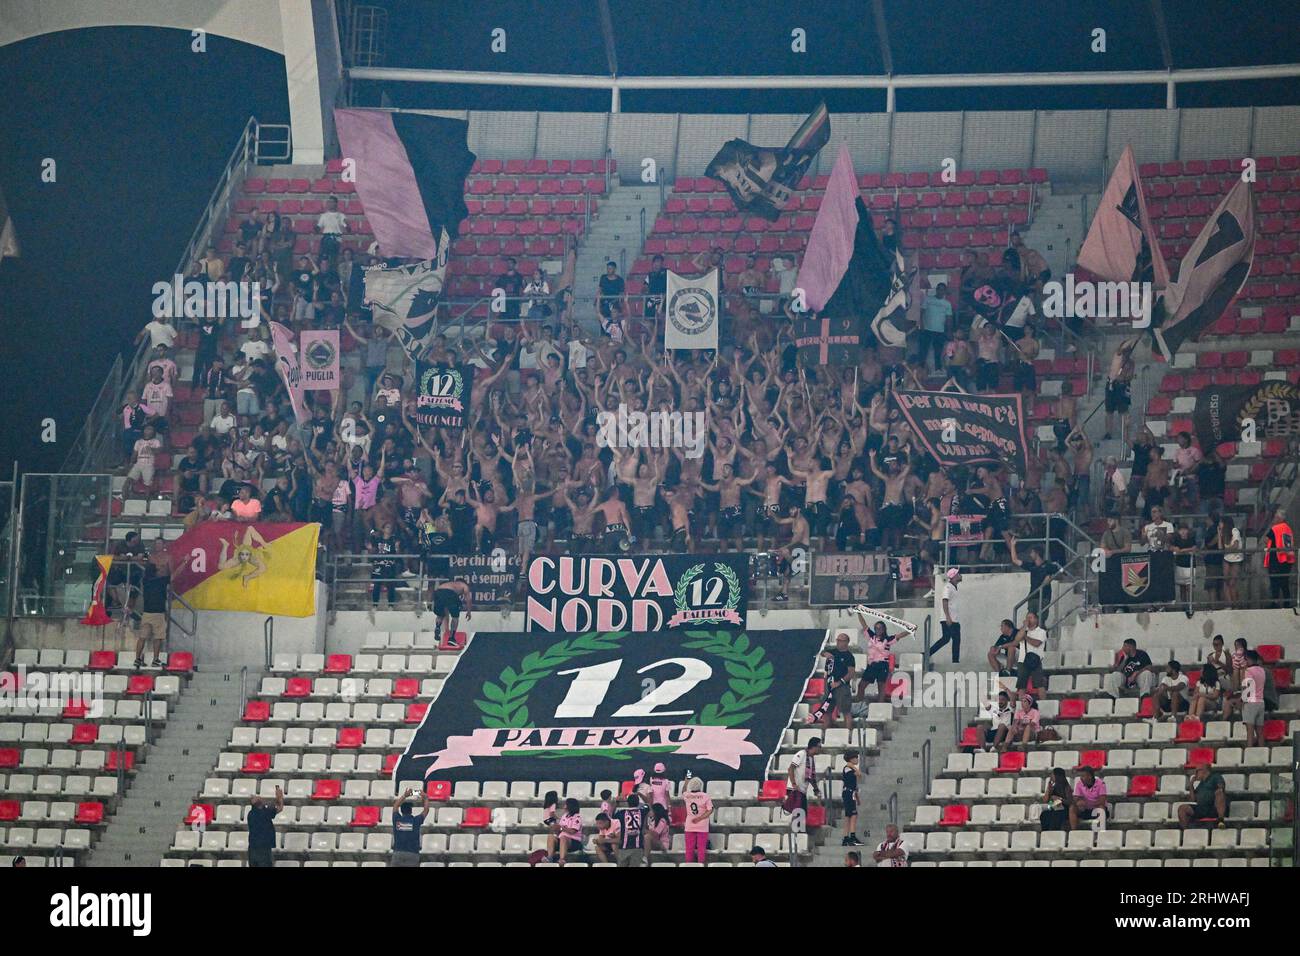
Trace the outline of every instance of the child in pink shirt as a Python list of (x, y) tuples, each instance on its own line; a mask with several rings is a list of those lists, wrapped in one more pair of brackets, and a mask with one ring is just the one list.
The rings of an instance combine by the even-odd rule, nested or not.
[(670, 790), (671, 786), (666, 776), (666, 767), (661, 761), (653, 766), (653, 773), (649, 780), (651, 793), (650, 807), (657, 803), (668, 809), (671, 802)]
[(704, 792), (703, 781), (698, 778), (693, 778), (687, 782), (685, 800), (686, 816), (684, 825), (685, 835), (685, 862), (697, 862), (707, 865), (707, 853), (709, 830), (709, 821), (713, 812), (712, 799)]

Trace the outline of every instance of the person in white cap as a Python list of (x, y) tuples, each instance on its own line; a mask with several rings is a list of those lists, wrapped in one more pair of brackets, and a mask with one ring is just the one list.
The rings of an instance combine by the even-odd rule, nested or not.
[(946, 572), (946, 579), (941, 596), (941, 604), (943, 615), (941, 621), (941, 636), (939, 641), (930, 647), (930, 652), (932, 656), (945, 645), (951, 643), (951, 654), (953, 663), (960, 662), (961, 629), (958, 608), (958, 586), (962, 576), (959, 568), (953, 567)]

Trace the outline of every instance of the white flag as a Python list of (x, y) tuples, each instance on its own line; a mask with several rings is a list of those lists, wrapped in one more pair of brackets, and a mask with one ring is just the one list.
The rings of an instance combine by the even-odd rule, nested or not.
[(371, 307), (375, 323), (394, 332), (400, 343), (413, 360), (418, 360), (433, 326), (445, 279), (450, 238), (444, 228), (441, 238), (440, 255), (436, 258), (394, 268), (372, 267), (365, 270), (365, 300)]
[(685, 278), (668, 270), (665, 303), (665, 349), (716, 349), (718, 345), (719, 303), (719, 272), (716, 268), (700, 278)]

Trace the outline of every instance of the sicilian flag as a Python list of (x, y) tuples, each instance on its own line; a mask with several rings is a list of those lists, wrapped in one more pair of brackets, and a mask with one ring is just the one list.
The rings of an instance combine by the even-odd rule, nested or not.
[(270, 322), (277, 367), (290, 398), (297, 424), (303, 425), (310, 417), (304, 402), (302, 376), (292, 331), (279, 322)]
[(1168, 286), (1161, 300), (1163, 317), (1154, 331), (1155, 340), (1166, 361), (1170, 361), (1183, 341), (1196, 339), (1202, 330), (1217, 320), (1244, 285), (1252, 267), (1255, 242), (1254, 202), (1250, 184), (1239, 180), (1224, 198), (1203, 228), (1181, 262), (1176, 280)]
[(861, 322), (871, 317), (872, 332), (881, 343), (892, 347), (905, 342), (910, 282), (900, 250), (887, 250), (877, 239), (870, 214), (861, 198), (849, 150), (843, 145), (833, 167), (797, 278), (797, 288), (803, 290), (806, 308), (822, 317), (846, 318)]
[(1148, 212), (1137, 165), (1130, 146), (1126, 146), (1110, 178), (1077, 259), (1078, 264), (1099, 278), (1110, 281), (1150, 281), (1156, 289), (1164, 289), (1169, 283), (1169, 272), (1155, 235)]
[(191, 606), (201, 610), (217, 610), (304, 617), (315, 614), (315, 574), (320, 524), (312, 523), (250, 523), (210, 521), (197, 524), (168, 546), (173, 568), (171, 588)]
[(356, 189), (383, 257), (437, 260), (445, 254), (444, 230), (453, 240), (467, 211), (464, 199), (464, 182), (476, 157), (467, 147), (467, 121), (427, 115), (370, 110), (336, 109), (335, 120), (342, 159), (355, 161)]
[(107, 581), (113, 559), (112, 555), (99, 555), (94, 559), (100, 570), (93, 586), (91, 602), (87, 614), (79, 623), (89, 626), (102, 626), (111, 622), (111, 618), (107, 611), (105, 602)]
[(777, 219), (821, 148), (829, 141), (831, 120), (823, 102), (804, 121), (784, 148), (757, 147), (741, 139), (733, 139), (724, 144), (706, 168), (706, 176), (724, 184), (738, 210), (754, 214), (771, 221)]

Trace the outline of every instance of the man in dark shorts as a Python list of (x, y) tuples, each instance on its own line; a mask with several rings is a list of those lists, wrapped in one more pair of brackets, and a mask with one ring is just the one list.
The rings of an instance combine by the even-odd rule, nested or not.
[(859, 778), (860, 772), (858, 767), (859, 755), (858, 750), (847, 750), (843, 756), (844, 764), (842, 771), (842, 799), (845, 834), (842, 840), (842, 846), (861, 846), (856, 833), (859, 798)]
[(808, 723), (822, 722), (823, 727), (829, 728), (834, 710), (838, 710), (842, 717), (846, 729), (852, 730), (852, 700), (851, 683), (855, 674), (855, 658), (849, 647), (849, 634), (841, 633), (836, 636), (836, 648), (822, 652), (826, 660), (825, 667), (826, 697), (816, 710), (809, 715)]
[[(1014, 643), (1016, 635), (1015, 623), (1010, 619), (1004, 619), (1001, 623), (1000, 632), (993, 645), (989, 649), (987, 657), (990, 669), (995, 671), (1001, 676), (1010, 676), (1010, 667), (1014, 662), (1010, 656), (1010, 652), (1003, 649)], [(1003, 658), (1004, 653), (1008, 656)]]
[(1219, 773), (1211, 769), (1209, 763), (1200, 763), (1193, 772), (1188, 785), (1188, 794), (1193, 803), (1178, 805), (1178, 819), (1181, 827), (1185, 829), (1200, 820), (1215, 819), (1217, 828), (1224, 829), (1228, 806), (1225, 778)]
[(432, 609), (436, 619), (434, 641), (438, 642), (440, 634), (446, 634), (445, 643), (448, 648), (454, 649), (458, 646), (455, 639), (460, 614), (463, 608), (467, 622), (471, 618), (472, 602), (469, 585), (463, 579), (457, 578), (435, 588), (432, 598)]
[(248, 833), (248, 852), (247, 857), (249, 867), (269, 868), (273, 866), (273, 854), (276, 838), (274, 819), (284, 808), (283, 791), (276, 785), (274, 802), (254, 795), (247, 817)]

